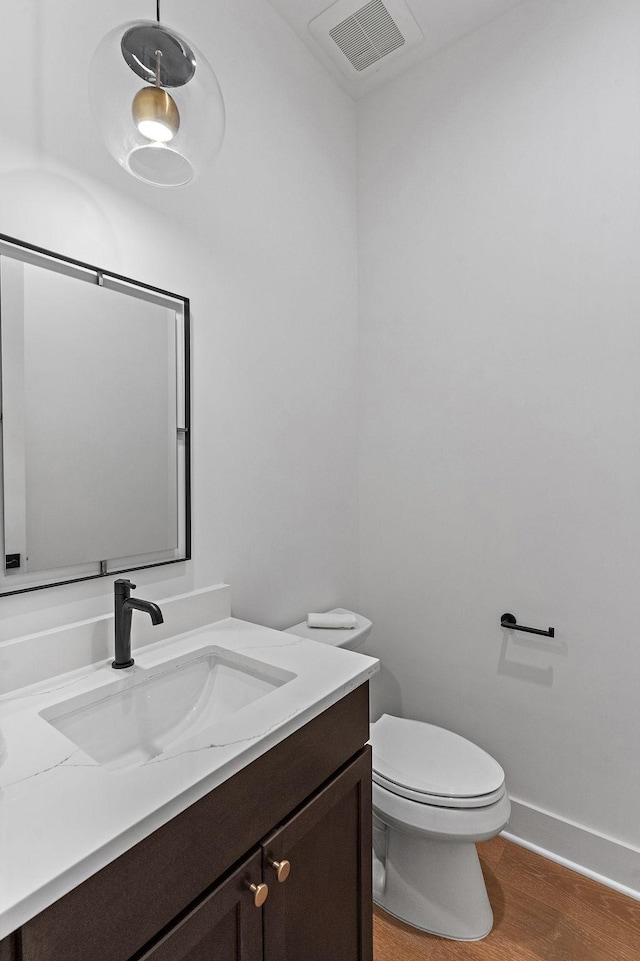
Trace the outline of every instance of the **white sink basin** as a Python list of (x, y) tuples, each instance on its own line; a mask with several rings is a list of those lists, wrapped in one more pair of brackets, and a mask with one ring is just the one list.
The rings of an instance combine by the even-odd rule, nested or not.
[(222, 721), (295, 678), (295, 674), (243, 655), (213, 646), (209, 646), (170, 660), (147, 670), (136, 666), (128, 676), (99, 689), (76, 696), (41, 711), (40, 716), (98, 763), (112, 770), (124, 769), (139, 765), (162, 753), (179, 740), (211, 726), (213, 738)]

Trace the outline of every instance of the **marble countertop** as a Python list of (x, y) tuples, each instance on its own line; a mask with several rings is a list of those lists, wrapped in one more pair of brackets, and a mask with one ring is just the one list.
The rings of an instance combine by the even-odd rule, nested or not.
[(140, 765), (115, 770), (98, 764), (41, 717), (39, 712), (76, 695), (100, 689), (115, 682), (109, 659), (0, 696), (0, 940), (300, 727), (371, 677), (378, 669), (378, 660), (349, 650), (337, 649), (229, 617), (209, 625), (144, 647), (127, 675), (142, 680), (146, 671), (171, 658), (213, 645), (257, 659), (296, 677), (238, 711), (221, 726), (203, 727)]

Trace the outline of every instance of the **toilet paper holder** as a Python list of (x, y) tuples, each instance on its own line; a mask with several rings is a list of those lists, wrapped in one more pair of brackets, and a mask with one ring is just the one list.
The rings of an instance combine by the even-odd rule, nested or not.
[(502, 615), (500, 622), (501, 626), (506, 628), (534, 634), (538, 635), (547, 636), (553, 638), (555, 635), (555, 631), (553, 627), (551, 627), (547, 630), (542, 630), (528, 627), (517, 624), (517, 618), (512, 614), (507, 612)]

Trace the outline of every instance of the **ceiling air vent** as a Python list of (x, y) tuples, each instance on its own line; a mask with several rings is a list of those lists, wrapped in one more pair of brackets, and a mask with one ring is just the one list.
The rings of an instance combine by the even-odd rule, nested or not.
[(330, 36), (353, 65), (356, 70), (360, 71), (402, 46), (405, 40), (382, 0), (372, 0), (328, 32)]
[(362, 5), (362, 0), (339, 0), (309, 23), (310, 29), (316, 38), (344, 71), (352, 74), (353, 70), (361, 73), (402, 48), (413, 45), (423, 39), (423, 34), (403, 0), (373, 0)]

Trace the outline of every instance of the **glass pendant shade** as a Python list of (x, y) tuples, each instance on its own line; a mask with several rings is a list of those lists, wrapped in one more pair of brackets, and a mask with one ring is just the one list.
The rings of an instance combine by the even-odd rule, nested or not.
[(125, 170), (143, 181), (162, 186), (176, 186), (188, 183), (214, 158), (222, 145), (225, 122), (224, 105), (220, 88), (212, 68), (196, 47), (174, 31), (155, 21), (134, 21), (118, 26), (106, 36), (96, 50), (90, 66), (89, 91), (94, 116), (109, 151)]

